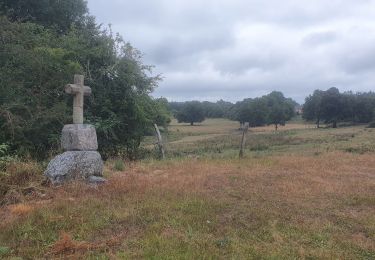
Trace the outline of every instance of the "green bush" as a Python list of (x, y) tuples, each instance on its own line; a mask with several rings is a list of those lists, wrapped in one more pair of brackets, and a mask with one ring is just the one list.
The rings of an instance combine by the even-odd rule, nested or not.
[(10, 155), (9, 152), (9, 146), (6, 144), (0, 144), (0, 172), (6, 170), (6, 167), (10, 162), (15, 161), (16, 158), (15, 157)]
[(4, 256), (10, 253), (11, 251), (9, 247), (0, 246), (0, 256)]
[(113, 167), (115, 171), (124, 171), (125, 167), (125, 165), (123, 161), (123, 160), (118, 159), (118, 161), (117, 159), (114, 163), (114, 167)]

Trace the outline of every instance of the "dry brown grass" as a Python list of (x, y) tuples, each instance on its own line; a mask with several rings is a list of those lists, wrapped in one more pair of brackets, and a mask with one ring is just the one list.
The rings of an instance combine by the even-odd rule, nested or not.
[[(87, 257), (93, 253), (119, 257), (126, 252), (126, 258), (146, 258), (151, 255), (162, 258), (194, 258), (202, 254), (216, 258), (256, 258), (260, 257), (295, 258), (334, 258), (338, 259), (371, 258), (375, 253), (375, 158), (373, 154), (353, 154), (341, 152), (331, 152), (323, 155), (313, 156), (294, 155), (251, 158), (244, 160), (178, 160), (162, 162), (134, 163), (123, 172), (109, 173), (109, 183), (96, 189), (77, 182), (65, 187), (50, 188), (43, 203), (36, 199), (26, 204), (1, 209), (8, 212), (6, 226), (0, 223), (0, 227), (8, 234), (24, 234), (23, 231), (10, 231), (18, 226), (34, 225), (45, 232), (50, 231), (52, 237), (66, 229), (52, 245), (35, 252), (25, 250), (35, 245), (34, 239), (8, 245), (14, 247), (21, 245), (15, 252), (19, 255), (32, 254), (36, 257), (43, 255), (56, 256)], [(29, 220), (17, 216), (29, 213), (33, 207), (32, 214), (47, 214), (41, 223), (36, 217)], [(83, 233), (77, 230), (88, 224)], [(13, 237), (12, 241), (18, 241), (21, 236)], [(55, 223), (64, 222), (60, 228)], [(0, 241), (5, 241), (0, 235)], [(32, 206), (39, 203), (38, 207)]]
[(271, 158), (255, 159), (250, 159), (240, 162), (236, 160), (218, 161), (202, 161), (192, 160), (153, 164), (137, 165), (130, 168), (125, 175), (121, 174), (113, 177), (117, 184), (122, 183), (121, 179), (126, 179), (127, 185), (135, 183), (147, 183), (146, 186), (157, 187), (163, 190), (169, 189), (182, 190), (189, 192), (195, 192), (206, 193), (214, 190), (223, 195), (223, 189), (238, 189), (240, 184), (236, 182), (229, 184), (228, 177), (237, 175), (243, 179), (249, 193), (253, 188), (257, 193), (260, 187), (263, 191), (272, 178), (272, 194), (293, 197), (321, 195), (327, 192), (339, 195), (352, 195), (365, 192), (371, 192), (375, 184), (374, 176), (375, 160), (373, 155), (354, 155), (337, 152), (317, 157), (292, 155), (288, 156), (276, 156)]
[(31, 205), (24, 204), (22, 203), (23, 204), (18, 204), (9, 206), (9, 207), (11, 214), (21, 216), (28, 215), (30, 213), (34, 210), (34, 207)]
[(0, 172), (0, 205), (19, 203), (24, 200), (25, 195), (29, 195), (37, 192), (39, 186), (43, 179), (42, 174), (42, 168), (38, 163), (34, 162), (11, 162), (7, 167), (6, 172)]
[(70, 234), (63, 231), (60, 234), (59, 239), (51, 246), (50, 251), (45, 255), (49, 258), (56, 257), (72, 258), (75, 259), (80, 258), (84, 259), (84, 253), (92, 251), (107, 251), (121, 244), (121, 236), (114, 237), (100, 242), (95, 242), (75, 241)]
[[(337, 221), (345, 219), (349, 222), (354, 221), (354, 226), (342, 232), (333, 235), (330, 239), (338, 239), (367, 250), (375, 251), (375, 238), (371, 234), (375, 229), (372, 225), (369, 233), (364, 232), (365, 228), (359, 223), (371, 220), (368, 224), (374, 221), (375, 211), (375, 160), (374, 155), (354, 155), (343, 153), (331, 153), (324, 156), (315, 157), (291, 156), (284, 156), (260, 159), (252, 159), (239, 163), (232, 161), (219, 162), (203, 161), (186, 161), (160, 165), (139, 165), (130, 169), (125, 176), (121, 175), (114, 176), (116, 185), (130, 189), (136, 185), (135, 190), (145, 192), (149, 190), (168, 191), (178, 194), (197, 194), (228, 205), (219, 216), (221, 227), (233, 225), (233, 219), (240, 211), (244, 211), (244, 218), (251, 212), (243, 209), (247, 205), (256, 211), (261, 210), (265, 215), (276, 216), (271, 225), (288, 220), (289, 224), (309, 230), (321, 230), (326, 227), (335, 226)], [(287, 243), (286, 238), (274, 231), (275, 241), (275, 247), (282, 240)], [(269, 245), (260, 245), (260, 250), (266, 252)], [(331, 256), (329, 250), (321, 256)]]

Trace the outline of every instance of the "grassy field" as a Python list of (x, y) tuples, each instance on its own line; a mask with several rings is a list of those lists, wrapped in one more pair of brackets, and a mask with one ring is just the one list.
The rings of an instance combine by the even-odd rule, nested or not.
[[(336, 129), (328, 128), (315, 129), (315, 125), (305, 124), (300, 122), (285, 125), (280, 127), (279, 131), (275, 131), (273, 126), (250, 128), (246, 138), (246, 154), (249, 158), (265, 156), (294, 154), (315, 155), (331, 151), (339, 151), (357, 153), (375, 152), (375, 130), (369, 129), (364, 126), (344, 127)], [(189, 157), (210, 158), (215, 159), (219, 158), (226, 159), (236, 158), (238, 155), (242, 133), (239, 129), (239, 123), (222, 119), (210, 119), (199, 125), (193, 126), (185, 124), (172, 123), (167, 132), (163, 133), (166, 145), (167, 154), (170, 158)], [(148, 148), (153, 148), (154, 137), (148, 137), (143, 145)]]
[[(107, 161), (105, 174), (109, 184), (95, 188), (79, 183), (73, 183), (64, 187), (52, 187), (41, 185), (41, 166), (31, 163), (22, 163), (9, 167), (7, 174), (17, 177), (17, 183), (22, 183), (5, 199), (6, 203), (0, 209), (0, 258), (19, 257), (25, 259), (45, 258), (102, 259), (318, 259), (375, 259), (375, 130), (359, 126), (334, 129), (318, 129), (298, 122), (282, 127), (277, 133), (270, 127), (251, 129), (248, 134), (244, 160), (237, 159), (240, 136), (237, 123), (224, 120), (213, 119), (196, 126), (173, 123), (165, 135), (168, 160), (160, 161), (150, 158), (137, 162), (125, 163), (125, 169), (120, 171), (117, 161)], [(143, 145), (147, 148), (152, 148), (153, 139), (149, 137)]]

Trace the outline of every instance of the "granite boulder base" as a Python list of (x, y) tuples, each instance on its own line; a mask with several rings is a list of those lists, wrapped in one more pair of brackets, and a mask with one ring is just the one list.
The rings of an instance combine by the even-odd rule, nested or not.
[(103, 162), (101, 157), (99, 153), (95, 151), (68, 151), (55, 157), (49, 164), (46, 171), (45, 170), (45, 175), (51, 180), (52, 184), (61, 184), (68, 181), (75, 180), (88, 180), (91, 184), (91, 180), (95, 180), (99, 183), (105, 180), (101, 178), (103, 171)]

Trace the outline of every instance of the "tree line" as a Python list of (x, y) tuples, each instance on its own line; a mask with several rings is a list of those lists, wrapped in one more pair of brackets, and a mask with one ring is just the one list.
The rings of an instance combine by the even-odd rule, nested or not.
[(179, 102), (170, 102), (169, 105), (173, 113), (179, 122), (184, 122), (189, 123), (192, 125), (196, 122), (201, 122), (206, 118), (227, 118), (231, 120), (238, 121), (242, 125), (247, 124), (251, 127), (269, 125), (274, 125), (276, 130), (279, 125), (283, 125), (295, 115), (295, 109), (298, 103), (289, 98), (285, 98), (282, 92), (275, 91), (267, 95), (257, 98), (248, 98), (234, 104), (232, 103), (221, 100), (215, 103), (206, 101), (202, 102), (197, 101)]
[(342, 93), (336, 88), (331, 88), (325, 91), (316, 90), (306, 98), (303, 107), (303, 113), (302, 115), (305, 120), (315, 122), (318, 128), (322, 122), (326, 124), (331, 124), (333, 128), (336, 128), (339, 122), (364, 123), (369, 123), (375, 120), (375, 92), (360, 93), (346, 92)]
[(174, 102), (170, 102), (169, 106), (172, 112), (179, 122), (186, 122), (192, 125), (196, 122), (201, 122), (206, 118), (225, 118), (240, 122), (241, 125), (248, 123), (250, 127), (269, 125), (274, 125), (277, 130), (278, 125), (283, 125), (295, 115), (301, 113), (304, 120), (310, 122), (314, 122), (319, 129), (321, 123), (337, 128), (339, 122), (344, 122), (354, 124), (367, 124), (375, 121), (375, 92), (358, 92), (360, 93), (346, 92), (342, 93), (336, 88), (331, 88), (325, 91), (321, 90), (316, 90), (306, 98), (302, 107), (296, 102), (290, 98), (284, 97), (283, 93), (275, 91), (267, 95), (256, 98), (248, 98), (234, 104), (221, 100), (217, 102), (200, 101)]

